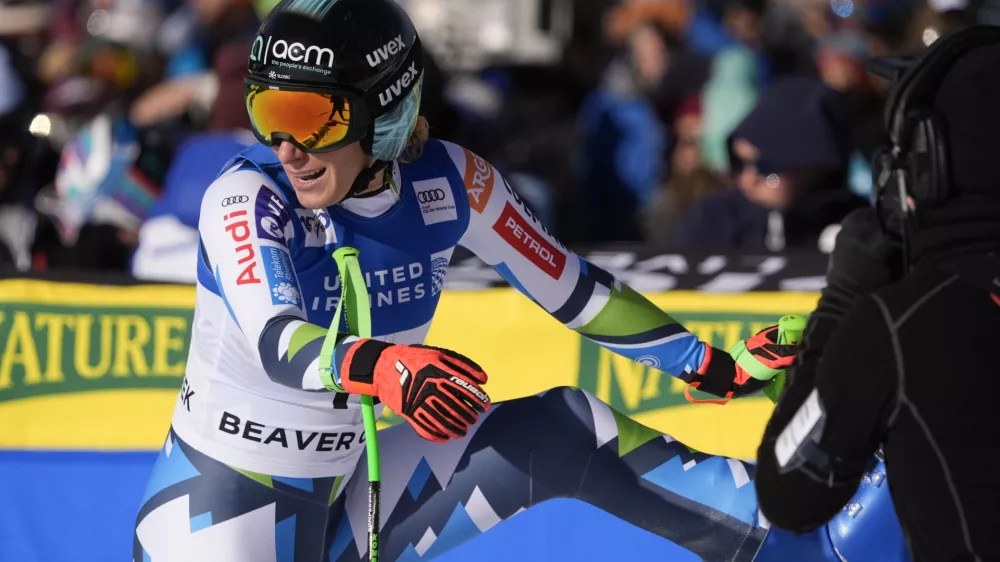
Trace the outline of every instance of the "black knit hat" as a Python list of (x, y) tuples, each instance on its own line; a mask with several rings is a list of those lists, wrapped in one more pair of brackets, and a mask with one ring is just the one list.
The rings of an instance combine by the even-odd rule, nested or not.
[(934, 108), (941, 116), (945, 123), (951, 181), (957, 194), (984, 196), (1000, 198), (1000, 151), (997, 147), (997, 139), (1000, 134), (1000, 45), (993, 44), (977, 48), (958, 59), (941, 82), (933, 103)]

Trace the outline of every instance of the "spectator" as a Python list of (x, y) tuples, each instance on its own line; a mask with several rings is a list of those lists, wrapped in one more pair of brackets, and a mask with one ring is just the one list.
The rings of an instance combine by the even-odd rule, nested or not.
[(218, 92), (214, 98), (209, 114), (208, 129), (214, 131), (228, 131), (239, 130), (250, 131), (249, 115), (246, 108), (244, 76), (246, 71), (248, 48), (243, 42), (232, 42), (220, 48), (215, 58), (213, 69), (218, 85)]
[(201, 202), (205, 191), (233, 156), (257, 142), (250, 131), (249, 117), (246, 109), (244, 80), (248, 48), (238, 41), (220, 47), (215, 59), (215, 73), (218, 79), (219, 91), (210, 110), (208, 132), (191, 135), (182, 142), (172, 160), (163, 182), (163, 193), (138, 231), (138, 241), (131, 265), (132, 274), (141, 279), (170, 282), (192, 283), (196, 281), (199, 240), (197, 228)]
[(852, 33), (842, 33), (830, 36), (818, 45), (817, 59), (820, 76), (828, 86), (844, 95), (852, 130), (851, 134), (854, 145), (862, 154), (866, 160), (870, 160), (883, 137), (881, 120), (882, 116), (881, 112), (884, 99), (874, 90), (865, 70), (868, 59), (867, 44), (862, 36)]
[(131, 89), (146, 87), (159, 76), (159, 65), (154, 55), (154, 34), (162, 19), (162, 9), (157, 2), (103, 2), (96, 0), (62, 0), (57, 2), (52, 24), (48, 30), (50, 40), (39, 62), (39, 73), (42, 79), (51, 86), (49, 105), (61, 108), (95, 106), (86, 108), (85, 120), (91, 118), (109, 98), (124, 99)]
[(707, 0), (702, 2), (694, 14), (687, 29), (686, 41), (693, 50), (707, 56), (714, 56), (728, 48), (739, 45), (752, 48), (759, 46), (761, 27), (761, 20), (767, 4), (766, 0)]
[(829, 0), (784, 0), (770, 3), (762, 22), (761, 46), (767, 66), (765, 70), (768, 78), (773, 79), (782, 76), (816, 75), (816, 69), (813, 57), (816, 41), (830, 33), (832, 14)]
[(583, 205), (582, 214), (586, 227), (581, 237), (587, 241), (637, 241), (641, 239), (636, 212), (647, 201), (661, 180), (663, 155), (665, 151), (666, 131), (650, 98), (660, 84), (667, 70), (669, 55), (666, 44), (657, 28), (651, 25), (636, 27), (630, 39), (627, 50), (607, 68), (604, 85), (587, 98), (581, 111), (581, 123), (584, 148), (581, 183), (584, 191), (577, 199)]
[(145, 92), (132, 106), (130, 114), (132, 122), (141, 127), (193, 116), (196, 126), (206, 124), (211, 118), (211, 109), (222, 87), (217, 70), (232, 68), (227, 59), (227, 49), (241, 49), (248, 54), (259, 21), (253, 6), (247, 0), (188, 0), (193, 6), (200, 28), (197, 41), (205, 60), (212, 61), (212, 65), (199, 73), (186, 74), (164, 81)]
[(624, 4), (609, 13), (606, 38), (611, 45), (625, 44), (640, 26), (651, 25), (660, 30), (668, 52), (665, 74), (656, 88), (648, 95), (655, 108), (662, 122), (669, 123), (677, 112), (680, 104), (685, 98), (701, 90), (708, 77), (710, 58), (689, 48), (681, 39), (685, 30), (691, 19), (692, 11), (688, 3), (671, 0), (640, 0)]
[(704, 108), (702, 134), (700, 141), (702, 155), (708, 168), (718, 173), (728, 170), (729, 162), (727, 145), (729, 136), (733, 130), (753, 108), (757, 101), (758, 91), (756, 84), (756, 60), (748, 50), (743, 48), (732, 48), (718, 55), (713, 62), (711, 74), (702, 96), (702, 104)]
[(838, 95), (815, 78), (786, 78), (777, 82), (764, 94), (756, 107), (736, 129), (730, 139), (731, 171), (737, 189), (702, 199), (694, 204), (683, 219), (677, 241), (684, 246), (711, 246), (735, 249), (780, 251), (795, 248), (817, 249), (821, 236), (852, 210), (866, 205), (866, 201), (850, 193), (846, 187), (848, 164), (851, 151), (847, 118)]
[(662, 248), (672, 244), (674, 231), (680, 219), (695, 200), (719, 192), (724, 185), (718, 176), (705, 167), (699, 146), (702, 126), (701, 104), (698, 96), (687, 98), (680, 108), (673, 127), (673, 141), (670, 152), (669, 179), (655, 193), (650, 203), (644, 210), (644, 230), (646, 242), (652, 247)]
[(37, 202), (38, 207), (47, 217), (35, 246), (35, 266), (40, 269), (102, 270), (124, 272), (137, 239), (138, 228), (150, 211), (159, 194), (161, 180), (154, 165), (161, 159), (151, 156), (157, 149), (143, 142), (141, 133), (125, 120), (101, 113), (87, 125), (78, 131), (73, 140), (64, 147), (55, 179), (53, 192), (43, 192)]
[[(0, 264), (12, 265), (21, 271), (31, 267), (31, 247), (34, 242), (37, 218), (33, 203), (34, 198), (42, 184), (54, 175), (54, 155), (45, 141), (29, 133), (30, 122), (37, 112), (43, 87), (34, 72), (30, 60), (19, 50), (17, 37), (0, 35)], [(18, 29), (0, 28), (0, 33), (8, 31), (21, 35), (38, 33), (42, 28), (46, 12), (43, 6), (23, 6), (19, 8), (0, 7), (0, 19), (7, 17), (24, 25)]]
[(138, 243), (131, 265), (132, 274), (141, 279), (173, 282), (192, 283), (196, 282), (199, 239), (197, 227), (202, 199), (205, 191), (223, 169), (225, 163), (256, 140), (248, 131), (240, 132), (210, 132), (193, 136), (179, 148), (164, 181), (163, 195), (153, 208), (148, 219), (141, 226), (138, 233)]
[(821, 77), (828, 86), (842, 94), (849, 117), (852, 144), (857, 150), (852, 154), (849, 185), (853, 192), (865, 198), (872, 198), (872, 187), (870, 163), (877, 148), (883, 139), (882, 124), (884, 98), (874, 87), (864, 69), (868, 59), (867, 44), (861, 35), (850, 33), (838, 33), (825, 38), (818, 46), (817, 59)]
[(869, 42), (869, 52), (872, 57), (896, 56), (910, 53), (915, 49), (924, 47), (921, 36), (914, 24), (914, 17), (919, 7), (924, 4), (922, 0), (901, 0), (891, 1), (881, 0), (866, 4), (861, 14), (861, 27)]

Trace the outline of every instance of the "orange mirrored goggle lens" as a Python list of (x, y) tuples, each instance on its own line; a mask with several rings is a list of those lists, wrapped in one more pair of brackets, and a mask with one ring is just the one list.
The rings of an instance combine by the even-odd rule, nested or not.
[(247, 90), (246, 101), (251, 122), (258, 134), (268, 142), (272, 142), (272, 134), (284, 133), (308, 149), (329, 147), (345, 139), (350, 128), (351, 109), (349, 101), (342, 97), (310, 92), (275, 90), (259, 86), (249, 86)]

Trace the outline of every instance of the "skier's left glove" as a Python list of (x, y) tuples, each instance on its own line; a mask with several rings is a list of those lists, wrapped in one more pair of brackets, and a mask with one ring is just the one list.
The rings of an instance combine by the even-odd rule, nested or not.
[(346, 340), (337, 346), (334, 359), (342, 388), (348, 393), (376, 396), (387, 406), (406, 420), (422, 438), (437, 442), (465, 437), (468, 430), (491, 405), (491, 399), (480, 386), (487, 382), (487, 376), (480, 366), (466, 357), (450, 350), (422, 345), (395, 345), (372, 339)]
[[(742, 340), (732, 347), (728, 352), (706, 345), (704, 360), (684, 393), (688, 401), (724, 404), (731, 398), (747, 396), (765, 388), (774, 377), (782, 373), (794, 362), (797, 346), (778, 344), (779, 327), (775, 325), (764, 329), (747, 340)], [(724, 398), (724, 400), (696, 400), (689, 394), (692, 388)]]

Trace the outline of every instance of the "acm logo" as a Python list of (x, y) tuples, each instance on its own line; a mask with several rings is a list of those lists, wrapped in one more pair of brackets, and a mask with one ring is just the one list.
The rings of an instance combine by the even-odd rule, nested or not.
[(332, 49), (318, 47), (314, 45), (307, 46), (298, 42), (289, 43), (282, 39), (272, 43), (273, 37), (269, 36), (266, 40), (261, 36), (257, 36), (252, 46), (250, 56), (251, 61), (267, 65), (270, 59), (287, 60), (308, 65), (313, 64), (327, 68), (333, 68), (335, 61), (335, 54)]

